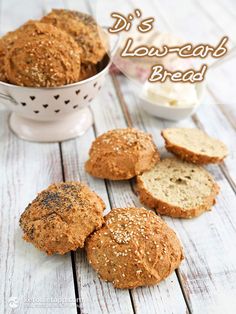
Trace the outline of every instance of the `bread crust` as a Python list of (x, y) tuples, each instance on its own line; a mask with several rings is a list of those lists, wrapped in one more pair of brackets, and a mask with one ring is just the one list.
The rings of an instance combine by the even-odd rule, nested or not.
[(160, 159), (158, 150), (154, 143), (151, 135), (132, 128), (128, 128), (124, 129), (117, 129), (106, 132), (97, 138), (92, 144), (89, 154), (89, 159), (86, 163), (85, 168), (87, 172), (96, 177), (105, 179), (116, 180), (127, 180), (136, 176), (144, 171), (151, 169)]
[[(0, 81), (9, 82), (16, 85), (34, 87), (49, 87), (60, 86), (84, 80), (97, 74), (98, 69), (97, 65), (101, 62), (107, 53), (108, 39), (99, 37), (103, 34), (101, 29), (92, 16), (80, 12), (68, 10), (53, 10), (39, 21), (30, 20), (14, 31), (8, 33), (0, 39)], [(12, 53), (9, 51), (14, 47)], [(47, 62), (50, 58), (51, 62)], [(32, 63), (31, 67), (28, 63)]]
[(159, 217), (154, 212), (141, 208), (115, 208), (105, 218), (105, 223), (102, 228), (92, 234), (86, 241), (86, 247), (87, 257), (91, 265), (103, 280), (111, 282), (116, 288), (125, 289), (132, 289), (140, 286), (153, 285), (158, 283), (170, 275), (179, 265), (184, 258), (182, 247), (174, 231)]
[(106, 54), (105, 39), (104, 37), (104, 44), (100, 38), (101, 29), (92, 16), (80, 12), (62, 9), (54, 9), (47, 15), (43, 17), (41, 21), (45, 23), (51, 24), (61, 29), (69, 34), (75, 40), (82, 51), (81, 56), (81, 70), (80, 81), (84, 80), (95, 75), (97, 73), (97, 69), (96, 65), (101, 62)]
[(8, 81), (19, 86), (38, 87), (50, 87), (61, 86), (79, 81), (81, 64), (81, 50), (73, 38), (63, 31), (51, 25), (33, 21), (29, 21), (20, 28), (17, 32), (18, 36), (12, 45), (10, 50), (7, 51), (4, 65)]
[(52, 11), (41, 19), (41, 22), (53, 25), (69, 34), (78, 44), (81, 49), (82, 49), (81, 60), (82, 63), (87, 63), (96, 64), (101, 61), (106, 53), (105, 48), (100, 38), (99, 30), (101, 31), (99, 26), (96, 22), (93, 17), (85, 13), (70, 10), (62, 9), (53, 9)]
[(23, 239), (33, 244), (37, 248), (49, 255), (56, 254), (64, 254), (72, 250), (84, 247), (84, 243), (87, 236), (97, 229), (101, 227), (104, 221), (103, 216), (103, 212), (105, 205), (101, 198), (97, 194), (90, 190), (87, 185), (77, 182), (61, 182), (50, 186), (45, 190), (39, 193), (37, 197), (27, 207), (20, 217), (20, 225), (24, 233)]
[[(8, 81), (5, 68), (5, 58), (7, 54), (7, 53), (11, 48), (12, 46), (21, 34), (24, 29), (24, 27), (27, 23), (25, 24), (19, 28), (17, 30), (6, 33), (3, 37), (0, 38), (0, 81), (7, 82), (9, 82)], [(29, 23), (33, 22), (31, 21), (27, 22)]]
[(176, 156), (180, 158), (182, 160), (190, 162), (196, 164), (202, 165), (211, 163), (216, 164), (221, 163), (227, 155), (221, 157), (213, 156), (208, 156), (204, 154), (196, 153), (184, 147), (179, 146), (175, 144), (170, 141), (169, 140), (165, 130), (164, 129), (161, 133), (161, 134), (165, 141), (165, 146), (168, 151), (172, 153)]
[(81, 67), (79, 81), (82, 81), (87, 79), (97, 74), (97, 65), (91, 63), (85, 64), (87, 63), (81, 63)]

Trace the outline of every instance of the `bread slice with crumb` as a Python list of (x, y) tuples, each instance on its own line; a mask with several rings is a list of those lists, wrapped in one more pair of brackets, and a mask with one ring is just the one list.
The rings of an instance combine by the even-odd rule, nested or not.
[(165, 141), (165, 145), (167, 150), (173, 153), (178, 157), (184, 160), (194, 163), (198, 164), (219, 163), (227, 156), (228, 152), (226, 145), (222, 142), (216, 139), (209, 136), (205, 133), (199, 129), (195, 128), (170, 128), (162, 131), (162, 136)]
[(215, 203), (215, 199), (219, 191), (219, 187), (207, 170), (199, 166), (179, 160), (175, 158), (166, 158), (157, 164), (150, 170), (145, 172), (137, 177), (137, 189), (142, 203), (152, 208), (154, 208), (161, 214), (173, 217), (186, 218), (191, 218), (196, 217), (206, 211), (210, 210)]

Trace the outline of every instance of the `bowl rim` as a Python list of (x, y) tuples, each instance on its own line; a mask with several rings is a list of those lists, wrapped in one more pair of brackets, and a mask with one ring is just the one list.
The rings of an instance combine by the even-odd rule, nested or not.
[(109, 60), (104, 68), (99, 72), (95, 75), (84, 80), (77, 82), (65, 85), (52, 87), (33, 87), (21, 86), (8, 83), (1, 81), (0, 80), (0, 85), (7, 87), (19, 89), (34, 90), (45, 90), (43, 91), (49, 90), (64, 89), (69, 88), (75, 86), (79, 86), (90, 81), (92, 81), (97, 78), (101, 75), (108, 70), (112, 62), (112, 58), (107, 54)]

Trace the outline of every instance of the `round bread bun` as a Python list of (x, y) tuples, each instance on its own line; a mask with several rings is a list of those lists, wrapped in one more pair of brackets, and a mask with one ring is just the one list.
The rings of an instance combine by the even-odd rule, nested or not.
[(166, 149), (182, 159), (190, 162), (198, 164), (219, 163), (227, 156), (228, 152), (227, 148), (224, 143), (220, 141), (209, 136), (205, 133), (199, 129), (193, 128), (171, 128), (162, 131), (162, 135), (165, 141)]
[(97, 231), (90, 236), (86, 241), (86, 249), (89, 262), (102, 279), (113, 283), (116, 288), (126, 289), (149, 285), (153, 285), (158, 283), (170, 275), (180, 264), (183, 259), (183, 253), (181, 245), (174, 231), (159, 217), (154, 213), (143, 208), (118, 208), (111, 211), (105, 218), (105, 224)]
[(22, 27), (21, 27), (15, 31), (9, 32), (2, 37), (0, 39), (0, 81), (7, 82), (8, 82), (6, 75), (5, 66), (5, 57), (7, 53), (11, 48), (14, 43), (17, 39), (18, 37), (21, 33)]
[(38, 22), (30, 21), (21, 27), (18, 31), (18, 36), (7, 53), (5, 59), (5, 66), (6, 76), (9, 82), (15, 85), (33, 87), (50, 87), (61, 86), (79, 81), (81, 60), (80, 58), (81, 50), (71, 36), (57, 28), (51, 25)]
[(103, 222), (103, 212), (105, 205), (101, 199), (94, 192), (90, 190), (88, 186), (78, 182), (67, 182), (54, 184), (50, 186), (45, 190), (38, 194), (35, 200), (30, 203), (21, 216), (20, 221), (20, 225), (24, 233), (23, 237), (26, 241), (31, 242), (34, 246), (50, 255), (55, 253), (64, 254), (70, 251), (79, 248), (83, 248), (85, 240), (93, 231), (101, 227)]
[(97, 138), (92, 144), (89, 154), (90, 157), (85, 166), (87, 172), (96, 177), (113, 180), (127, 180), (153, 167), (160, 159), (158, 151), (153, 141), (152, 136), (136, 129), (130, 128), (126, 128), (124, 129), (116, 129), (108, 131)]
[(161, 214), (173, 217), (186, 218), (190, 218), (198, 216), (204, 212), (210, 210), (215, 203), (215, 199), (219, 191), (219, 187), (210, 174), (202, 167), (173, 158), (165, 158), (150, 170), (137, 177), (137, 189), (142, 203), (152, 208), (154, 208)]
[(4, 63), (5, 63), (6, 46), (4, 41), (1, 37), (0, 40), (0, 81), (3, 82), (7, 82), (7, 80), (6, 76)]
[(93, 18), (93, 17), (84, 13), (73, 11), (61, 9), (53, 9), (49, 14), (42, 18), (42, 22), (51, 24), (65, 31), (72, 36), (82, 50), (81, 59), (81, 70), (82, 74), (79, 80), (83, 80), (96, 74), (96, 64), (102, 60), (106, 53), (106, 50), (99, 35), (101, 31), (99, 27)]
[(91, 77), (97, 74), (98, 73), (97, 66), (97, 65), (90, 63), (81, 63), (80, 79), (78, 80), (82, 81)]

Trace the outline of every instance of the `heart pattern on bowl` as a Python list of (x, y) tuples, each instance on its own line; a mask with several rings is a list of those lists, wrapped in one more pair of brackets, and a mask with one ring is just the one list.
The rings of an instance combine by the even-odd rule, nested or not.
[[(105, 75), (98, 75), (93, 78), (73, 84), (66, 86), (46, 89), (44, 88), (37, 88), (17, 87), (13, 85), (7, 84), (8, 88), (7, 92), (15, 101), (12, 110), (20, 113), (24, 117), (44, 121), (56, 120), (66, 114), (68, 114), (81, 109), (89, 105), (96, 96), (101, 88), (105, 79)], [(0, 92), (1, 90), (1, 82), (0, 84)]]

